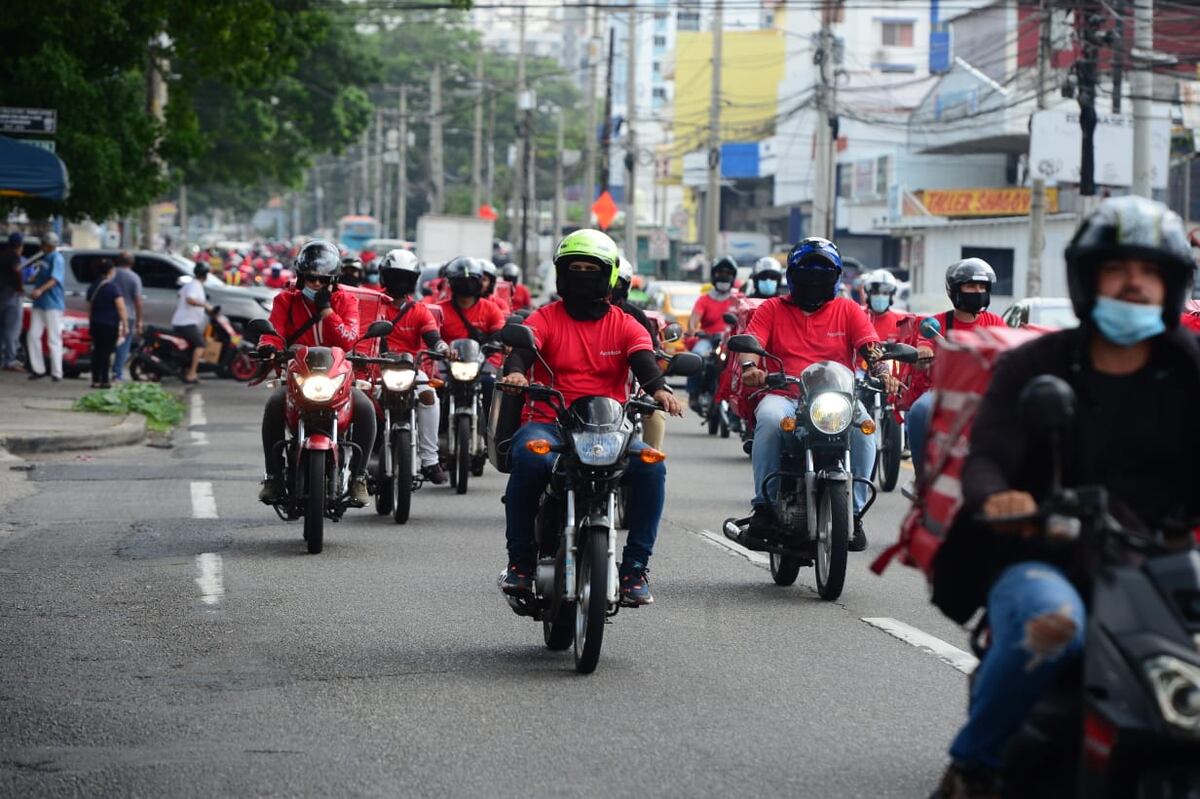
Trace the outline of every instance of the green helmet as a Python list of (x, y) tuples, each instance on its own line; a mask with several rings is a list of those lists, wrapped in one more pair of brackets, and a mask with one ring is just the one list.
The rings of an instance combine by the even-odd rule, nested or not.
[(580, 229), (569, 234), (560, 242), (554, 257), (555, 267), (560, 266), (571, 260), (584, 260), (593, 262), (610, 270), (609, 287), (615, 286), (618, 274), (619, 251), (614, 241), (601, 231), (590, 229)]

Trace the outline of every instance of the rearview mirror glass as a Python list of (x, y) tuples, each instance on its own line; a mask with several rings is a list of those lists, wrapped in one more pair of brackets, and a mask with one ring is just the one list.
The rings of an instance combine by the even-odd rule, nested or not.
[(767, 354), (758, 340), (754, 335), (748, 334), (738, 334), (729, 338), (727, 342), (727, 348), (733, 352), (763, 356)]
[(703, 369), (704, 363), (702, 358), (694, 353), (690, 352), (682, 352), (677, 354), (673, 357), (668, 365), (665, 373), (669, 376), (688, 377), (699, 373)]

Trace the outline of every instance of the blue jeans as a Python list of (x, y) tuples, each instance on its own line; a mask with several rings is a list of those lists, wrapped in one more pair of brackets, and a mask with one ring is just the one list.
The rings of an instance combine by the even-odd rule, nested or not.
[[(999, 768), (1008, 739), (1017, 732), (1027, 715), (1065, 666), (1081, 651), (1084, 639), (1085, 613), (1082, 598), (1058, 568), (1042, 562), (1029, 561), (1012, 565), (1003, 571), (990, 591), (987, 605), (991, 632), (991, 645), (977, 669), (971, 696), (968, 720), (951, 745), (950, 755), (958, 763)], [(1058, 651), (1036, 653), (1027, 642), (1026, 624), (1033, 618), (1060, 611), (1069, 616), (1075, 624), (1075, 635)]]
[[(510, 562), (530, 562), (536, 558), (536, 544), (534, 538), (534, 522), (540, 497), (550, 479), (556, 454), (537, 455), (526, 449), (525, 444), (532, 439), (543, 438), (555, 444), (562, 443), (557, 428), (554, 424), (531, 422), (521, 427), (513, 437), (511, 469), (505, 495), (506, 537)], [(647, 464), (632, 456), (622, 480), (629, 486), (629, 529), (622, 562), (647, 565), (652, 554), (665, 499), (666, 468), (663, 463)], [(646, 445), (635, 441), (630, 448), (631, 454), (640, 451)]]
[[(796, 414), (797, 406), (796, 400), (773, 394), (765, 395), (755, 411), (756, 423), (753, 448), (751, 452), (755, 494), (751, 504), (756, 506), (775, 502), (778, 496), (778, 480), (771, 481), (769, 488), (770, 499), (761, 496), (761, 487), (767, 476), (779, 469), (785, 441), (791, 442), (786, 446), (798, 448), (795, 433), (786, 433), (779, 427), (782, 419)], [(858, 426), (851, 424), (851, 471), (854, 476), (869, 479), (876, 455), (876, 442), (874, 436), (865, 435)], [(860, 513), (868, 498), (868, 487), (856, 482), (853, 488), (854, 513)]]
[(127, 334), (123, 342), (118, 345), (115, 351), (114, 356), (112, 375), (114, 380), (120, 381), (124, 379), (124, 369), (129, 356), (134, 335), (133, 331), (136, 330), (136, 320), (131, 318), (130, 320)]
[[(699, 395), (705, 391), (706, 368), (702, 368), (700, 372), (687, 378), (686, 389), (688, 393), (690, 403), (695, 403), (698, 399)], [(703, 338), (697, 340), (691, 351), (703, 359), (707, 359), (713, 350), (713, 342)]]
[(919, 478), (922, 474), (928, 431), (933, 413), (934, 397), (933, 391), (926, 391), (912, 405), (906, 414), (905, 421), (911, 455), (915, 473)]
[(6, 367), (19, 363), (18, 353), (23, 314), (22, 309), (22, 296), (15, 293), (9, 293), (0, 298), (0, 367)]

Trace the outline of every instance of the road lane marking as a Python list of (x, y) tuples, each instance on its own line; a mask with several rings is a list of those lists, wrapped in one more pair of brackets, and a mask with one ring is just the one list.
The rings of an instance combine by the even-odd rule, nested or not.
[(196, 558), (199, 575), (195, 580), (200, 590), (202, 602), (209, 605), (217, 605), (224, 594), (223, 581), (223, 564), (221, 556), (215, 553), (200, 553)]
[(862, 621), (887, 633), (919, 649), (926, 651), (964, 674), (971, 674), (979, 663), (975, 656), (917, 628), (892, 618), (880, 617), (863, 617)]
[[(202, 397), (199, 392), (193, 391), (190, 395), (190, 418), (189, 429), (207, 425), (207, 421)], [(206, 432), (191, 429), (190, 432), (192, 445), (203, 446), (209, 444)]]
[(214, 519), (218, 518), (212, 483), (205, 481), (197, 481), (190, 484), (192, 507), (192, 517), (198, 519)]
[(707, 541), (747, 560), (753, 564), (762, 568), (769, 568), (769, 556), (761, 552), (753, 551), (727, 538), (722, 534), (714, 533), (706, 529), (695, 531)]

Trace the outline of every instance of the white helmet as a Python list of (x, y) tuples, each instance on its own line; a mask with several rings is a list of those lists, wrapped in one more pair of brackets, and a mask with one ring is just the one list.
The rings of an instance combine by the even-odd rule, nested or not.
[(635, 269), (632, 263), (622, 255), (619, 259), (617, 274), (617, 280), (630, 284), (635, 273)]
[(867, 273), (861, 278), (861, 285), (868, 294), (881, 292), (891, 294), (895, 294), (899, 287), (899, 283), (892, 273), (885, 269), (878, 269)]
[(415, 253), (407, 249), (397, 248), (387, 252), (379, 264), (380, 271), (391, 269), (396, 269), (414, 273), (419, 275), (420, 271), (419, 261)]
[(752, 270), (752, 276), (756, 276), (766, 272), (775, 272), (782, 277), (783, 269), (780, 263), (773, 256), (763, 256), (754, 263)]
[(498, 271), (494, 262), (489, 259), (478, 259), (482, 267), (484, 273), (491, 276), (494, 284), (498, 276)]

